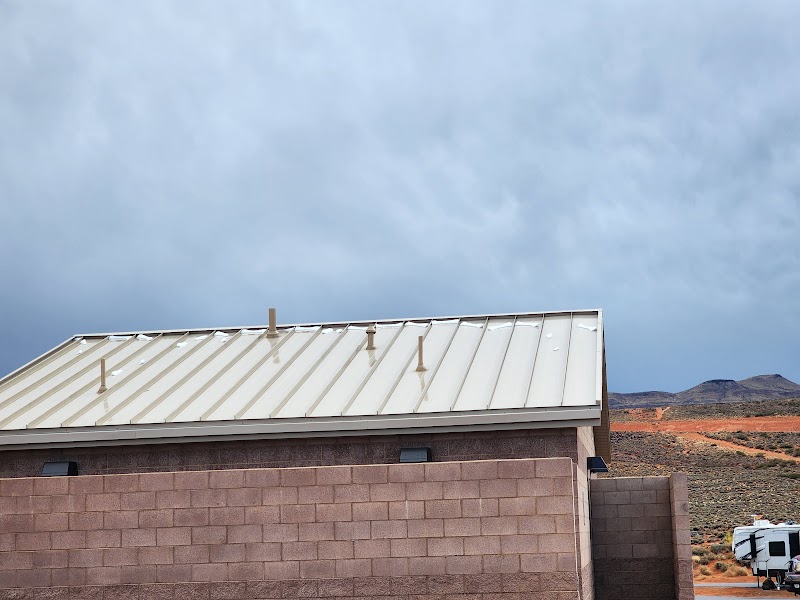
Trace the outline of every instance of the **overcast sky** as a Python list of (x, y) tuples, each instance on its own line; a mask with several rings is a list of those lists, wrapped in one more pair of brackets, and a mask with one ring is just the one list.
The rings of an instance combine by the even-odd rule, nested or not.
[(363, 2), (120, 2), (0, 0), (0, 376), (11, 371), (75, 333), (263, 324), (270, 306), (278, 306), (280, 323), (588, 308), (604, 308), (609, 382), (612, 391), (681, 390), (707, 379), (779, 373), (800, 383), (800, 3), (794, 0), (762, 2), (605, 2), (597, 3), (425, 1)]

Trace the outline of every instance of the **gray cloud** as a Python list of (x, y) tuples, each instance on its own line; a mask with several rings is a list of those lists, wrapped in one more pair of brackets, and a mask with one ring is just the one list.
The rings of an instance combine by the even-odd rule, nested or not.
[(0, 371), (7, 372), (75, 332), (261, 323), (273, 303), (285, 322), (594, 307), (606, 309), (610, 386), (619, 391), (684, 388), (704, 379), (776, 372), (800, 382), (800, 317), (794, 307), (800, 292), (800, 82), (800, 42), (794, 32), (800, 9), (795, 2), (611, 3), (564, 7), (526, 2), (459, 2), (234, 3), (98, 2), (0, 3), (0, 307), (6, 323), (0, 349)]

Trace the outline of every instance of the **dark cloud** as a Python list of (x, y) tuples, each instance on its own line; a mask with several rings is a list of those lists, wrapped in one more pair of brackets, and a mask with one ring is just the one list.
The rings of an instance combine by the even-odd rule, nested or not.
[(682, 389), (704, 379), (778, 372), (799, 382), (800, 210), (800, 39), (795, 34), (800, 8), (796, 2), (610, 3), (565, 7), (529, 2), (457, 2), (234, 3), (0, 3), (0, 306), (5, 324), (0, 350), (0, 372), (9, 371), (76, 332), (263, 323), (267, 306), (275, 304), (286, 322), (594, 307), (606, 309), (610, 385), (614, 390)]

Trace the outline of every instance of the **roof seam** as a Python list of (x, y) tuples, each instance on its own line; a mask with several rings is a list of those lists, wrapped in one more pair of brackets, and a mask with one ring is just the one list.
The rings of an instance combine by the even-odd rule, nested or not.
[(344, 416), (369, 382), (376, 371), (377, 371), (383, 360), (390, 352), (396, 340), (399, 338), (406, 327), (406, 323), (404, 322), (400, 324), (397, 332), (390, 341), (385, 350), (371, 367), (367, 375), (341, 411), (341, 416)]
[(534, 372), (537, 358), (538, 356), (542, 341), (541, 341), (544, 334), (545, 320), (546, 317), (543, 316), (539, 329), (533, 360), (531, 363), (530, 375), (528, 379), (528, 384), (523, 399), (523, 407), (529, 407), (529, 398), (532, 385)]
[[(87, 384), (57, 404), (29, 423), (28, 426), (34, 428), (68, 404), (73, 400), (79, 397), (97, 385), (97, 381), (92, 381)], [(140, 350), (135, 352), (124, 361), (116, 366), (123, 366), (145, 351), (156, 340), (160, 339), (160, 335), (147, 342)], [(128, 376), (132, 377), (139, 371), (136, 370)]]
[(436, 375), (445, 359), (454, 339), (458, 333), (461, 323), (460, 319), (455, 325), (454, 330), (434, 369), (431, 373), (428, 381), (421, 393), (412, 411), (413, 413), (417, 413), (431, 386)]
[[(200, 416), (200, 421), (207, 421), (212, 414), (229, 398), (270, 358), (274, 356), (289, 339), (297, 333), (290, 331), (279, 337), (277, 343), (273, 344), (274, 338), (264, 338), (271, 346), (269, 351), (243, 376), (207, 410)], [(255, 348), (261, 340), (259, 336), (248, 349)], [(248, 353), (243, 351), (242, 356)]]
[[(134, 379), (137, 375), (146, 371), (147, 365), (143, 369), (135, 371), (116, 385), (91, 400), (62, 423), (62, 427), (67, 427), (102, 402), (107, 401), (108, 397)], [(168, 346), (153, 358), (152, 364), (158, 361), (165, 356), (172, 349), (171, 342)], [(186, 338), (189, 334), (187, 333), (178, 339), (182, 340)]]
[[(199, 364), (182, 378), (161, 394), (143, 409), (138, 412), (130, 419), (131, 423), (139, 422), (145, 416), (158, 406), (175, 391), (196, 375), (202, 369), (221, 354), (226, 348), (225, 344), (221, 343), (218, 349), (214, 351)], [(213, 334), (209, 334), (205, 341), (194, 349), (196, 352), (200, 347), (214, 339)], [(235, 335), (241, 336), (241, 332)]]
[(330, 354), (335, 347), (343, 340), (349, 328), (349, 326), (339, 333), (341, 333), (318, 358), (315, 362), (284, 397), (270, 412), (269, 417), (273, 419), (288, 403), (297, 391), (305, 384), (315, 371)]
[(563, 379), (560, 405), (564, 407), (565, 394), (567, 381), (567, 377), (569, 370), (569, 360), (572, 337), (572, 333), (575, 326), (575, 319), (574, 315), (571, 315), (569, 333), (567, 341), (565, 362)]
[[(376, 414), (382, 414), (385, 408), (398, 386), (403, 377), (407, 372), (411, 363), (418, 352), (418, 346), (414, 345), (413, 349), (405, 363), (404, 367), (400, 371), (394, 383), (378, 408)], [(433, 328), (432, 322), (425, 326), (425, 331), (422, 336), (423, 347), (424, 346), (424, 342), (428, 334)]]
[[(8, 423), (37, 406), (42, 402), (54, 394), (71, 384), (98, 367), (97, 363), (92, 362), (85, 367), (62, 382), (58, 384), (26, 404), (0, 422), (0, 429)], [(135, 338), (131, 338), (118, 346), (110, 353), (102, 358), (107, 359), (115, 355), (133, 342)], [(91, 382), (83, 387), (91, 389), (97, 382)], [(125, 360), (120, 364), (125, 364)], [(40, 385), (35, 386), (40, 388)]]
[(499, 365), (497, 376), (485, 408), (488, 409), (491, 407), (497, 387), (498, 386), (508, 352), (516, 329), (517, 321), (517, 317), (514, 317), (512, 324), (511, 329), (504, 353)]
[(319, 327), (301, 347), (298, 351), (291, 356), (288, 360), (267, 382), (234, 416), (238, 419), (242, 418), (267, 392), (274, 382), (277, 381), (296, 360), (310, 345), (322, 331), (322, 327)]

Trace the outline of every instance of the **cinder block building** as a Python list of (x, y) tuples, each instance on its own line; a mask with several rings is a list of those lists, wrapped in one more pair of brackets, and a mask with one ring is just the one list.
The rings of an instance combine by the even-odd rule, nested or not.
[(268, 327), (78, 335), (0, 380), (0, 598), (126, 598), (224, 599), (324, 598), (491, 599), (692, 598), (686, 478), (595, 479), (592, 466), (610, 458), (602, 311), (580, 311), (278, 326), (272, 310)]

